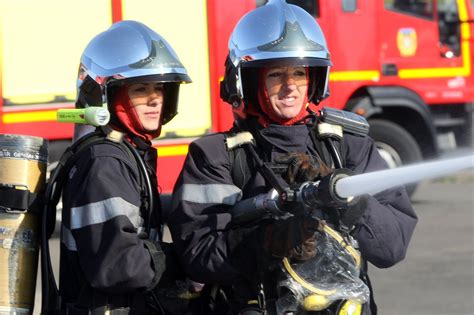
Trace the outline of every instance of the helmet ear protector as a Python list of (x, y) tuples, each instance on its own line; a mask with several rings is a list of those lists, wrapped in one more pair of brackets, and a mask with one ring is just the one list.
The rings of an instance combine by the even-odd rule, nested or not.
[(178, 111), (177, 111), (179, 95), (180, 83), (173, 82), (169, 82), (163, 84), (165, 99), (164, 97), (163, 111), (163, 115), (162, 124), (164, 125), (173, 119), (177, 115)]
[(228, 54), (225, 63), (225, 72), (223, 80), (220, 83), (220, 98), (224, 101), (230, 104), (235, 108), (239, 107), (242, 101), (243, 96), (237, 84), (239, 75), (237, 69), (233, 64)]
[(102, 93), (100, 85), (94, 80), (90, 76), (86, 76), (81, 85), (80, 89), (78, 89), (78, 93), (76, 101), (76, 108), (85, 108), (91, 106), (102, 106), (103, 102), (102, 97)]
[(308, 88), (308, 100), (315, 104), (319, 104), (323, 100), (330, 96), (329, 89), (328, 81), (329, 71), (329, 66), (325, 67), (309, 67), (309, 76), (310, 80)]

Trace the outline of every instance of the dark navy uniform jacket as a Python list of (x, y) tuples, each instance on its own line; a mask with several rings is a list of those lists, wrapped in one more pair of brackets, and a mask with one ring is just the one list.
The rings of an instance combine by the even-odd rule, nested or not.
[[(158, 281), (153, 267), (155, 258), (150, 253), (149, 246), (153, 246), (152, 242), (145, 241), (138, 236), (145, 223), (146, 216), (140, 212), (142, 185), (137, 164), (128, 152), (113, 144), (99, 143), (81, 152), (78, 161), (68, 174), (68, 179), (64, 188), (61, 235), (60, 290), (64, 304), (71, 303), (81, 306), (92, 308), (105, 305), (116, 307), (138, 306), (142, 313), (145, 303), (142, 293), (154, 287)], [(156, 149), (150, 148), (151, 160), (156, 159)], [(150, 170), (150, 179), (156, 178), (156, 173)]]
[[(225, 134), (221, 133), (203, 137), (190, 144), (189, 151), (184, 166), (174, 190), (173, 203), (173, 211), (169, 219), (169, 225), (177, 251), (186, 270), (195, 281), (225, 285), (233, 284), (243, 279), (255, 279), (259, 269), (256, 257), (263, 254), (254, 228), (230, 229), (231, 215), (229, 211), (236, 202), (268, 191), (270, 187), (259, 173), (252, 173), (245, 188), (238, 187), (232, 175), (234, 162), (226, 147)], [(417, 219), (404, 187), (397, 187), (369, 197), (367, 212), (357, 222), (353, 235), (358, 242), (362, 256), (367, 261), (380, 268), (389, 267), (404, 259)], [(315, 155), (317, 151), (310, 138), (308, 128), (304, 125), (285, 126), (272, 125), (260, 130), (261, 141), (257, 141), (257, 150), (265, 161), (272, 159), (270, 152), (302, 152)], [(386, 164), (379, 154), (372, 139), (366, 136), (360, 136), (345, 133), (343, 139), (344, 155), (347, 168), (358, 174), (387, 168)]]

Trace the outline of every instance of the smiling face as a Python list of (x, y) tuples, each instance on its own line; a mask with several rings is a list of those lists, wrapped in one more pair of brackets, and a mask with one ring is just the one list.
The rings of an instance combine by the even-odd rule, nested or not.
[(128, 95), (140, 121), (145, 131), (155, 131), (159, 129), (163, 113), (163, 84), (159, 83), (137, 83), (129, 85), (128, 90)]
[(308, 89), (307, 71), (305, 67), (298, 66), (296, 67), (291, 66), (287, 67), (276, 67), (268, 68), (265, 73), (265, 85), (272, 108), (277, 116), (282, 119), (290, 119), (296, 117), (301, 111)]

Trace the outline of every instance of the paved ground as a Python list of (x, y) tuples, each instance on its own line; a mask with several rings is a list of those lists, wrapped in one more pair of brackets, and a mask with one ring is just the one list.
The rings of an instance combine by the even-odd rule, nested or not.
[[(407, 257), (403, 262), (389, 269), (381, 270), (371, 267), (370, 272), (375, 289), (375, 296), (381, 315), (398, 315), (402, 314), (423, 315), (463, 315), (474, 314), (474, 170), (460, 175), (422, 183), (413, 198), (414, 207), (419, 217), (419, 223), (413, 237)], [(35, 314), (39, 314), (40, 298), (40, 285), (38, 277), (38, 284)], [(52, 239), (51, 248), (57, 248), (57, 239)], [(56, 251), (52, 259), (57, 259)]]
[(413, 197), (413, 204), (419, 217), (419, 221), (405, 261), (387, 270), (379, 270), (373, 267), (370, 271), (376, 292), (375, 297), (379, 305), (380, 313), (384, 315), (415, 314), (446, 315), (474, 314), (474, 172), (471, 171), (456, 177), (450, 177), (440, 180), (423, 183)]

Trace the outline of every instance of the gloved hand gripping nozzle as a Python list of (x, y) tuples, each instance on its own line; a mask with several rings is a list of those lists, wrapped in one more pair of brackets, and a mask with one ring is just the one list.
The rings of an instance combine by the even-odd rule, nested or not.
[(353, 197), (343, 198), (338, 195), (336, 189), (336, 184), (338, 180), (352, 175), (351, 171), (347, 169), (336, 169), (332, 174), (325, 176), (320, 180), (316, 181), (309, 181), (304, 183), (298, 188), (288, 187), (279, 194), (274, 188), (267, 193), (258, 195), (238, 202), (231, 210), (233, 224), (241, 224), (263, 218), (265, 215), (278, 214), (283, 214), (284, 210), (283, 205), (287, 203), (302, 203), (311, 208), (347, 208), (357, 203), (360, 197)]
[(280, 197), (283, 202), (301, 202), (310, 207), (323, 207), (327, 208), (342, 207), (344, 208), (356, 202), (357, 197), (353, 197), (343, 198), (337, 194), (336, 185), (337, 181), (343, 178), (353, 175), (352, 171), (348, 169), (336, 169), (332, 174), (328, 175), (317, 181), (309, 181), (304, 183), (297, 189), (288, 188)]

